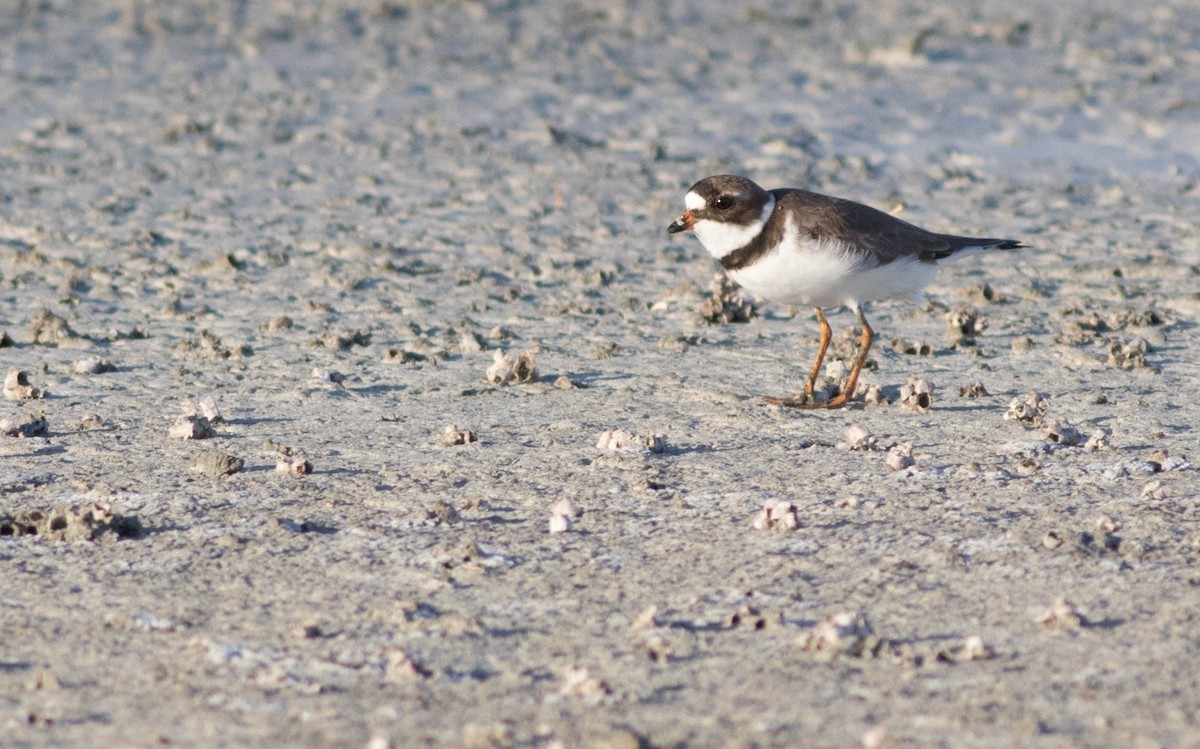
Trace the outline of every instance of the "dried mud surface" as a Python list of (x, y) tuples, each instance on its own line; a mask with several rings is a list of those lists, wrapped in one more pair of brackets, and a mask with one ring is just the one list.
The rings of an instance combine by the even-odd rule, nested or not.
[[(1197, 451), (1200, 99), (1200, 10), (1188, 3), (810, 2), (191, 2), (29, 0), (0, 8), (0, 362), (8, 375), (0, 412), (0, 744), (9, 747), (77, 746), (530, 747), (1163, 747), (1200, 745)], [(727, 170), (858, 199), (935, 230), (1020, 238), (1033, 247), (1015, 255), (968, 258), (945, 270), (921, 302), (876, 303), (868, 401), (841, 411), (784, 410), (761, 401), (799, 388), (817, 341), (811, 313), (735, 296), (694, 239), (664, 234), (693, 180)], [(853, 353), (853, 317), (833, 313), (832, 373)]]

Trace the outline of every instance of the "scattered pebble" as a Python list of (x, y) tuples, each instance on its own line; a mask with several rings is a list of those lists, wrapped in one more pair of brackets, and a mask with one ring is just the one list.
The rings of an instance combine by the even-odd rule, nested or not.
[(890, 402), (884, 394), (882, 389), (877, 385), (869, 385), (863, 399), (866, 404), (871, 405), (888, 405)]
[(472, 331), (464, 330), (460, 335), (457, 347), (460, 353), (466, 354), (482, 352), (486, 347), (482, 337)]
[(659, 608), (655, 605), (650, 605), (635, 616), (631, 623), (631, 627), (637, 631), (644, 631), (654, 629), (663, 625), (658, 616)]
[(844, 440), (836, 445), (840, 449), (851, 451), (871, 451), (879, 449), (877, 438), (873, 435), (864, 427), (860, 425), (852, 425), (846, 429)]
[(234, 456), (217, 451), (202, 451), (193, 457), (189, 464), (189, 471), (211, 477), (216, 477), (233, 474), (241, 471), (244, 466), (244, 461)]
[(932, 382), (923, 378), (910, 377), (907, 383), (900, 389), (900, 404), (904, 409), (920, 412), (928, 411), (933, 406), (933, 394), (934, 386)]
[(709, 286), (709, 295), (697, 308), (697, 312), (704, 321), (711, 324), (745, 323), (758, 316), (756, 304), (751, 297), (724, 272), (715, 273)]
[(78, 337), (77, 333), (73, 330), (64, 318), (47, 310), (42, 310), (34, 316), (27, 329), (26, 333), (31, 342), (36, 345), (49, 345), (56, 346), (66, 340)]
[(861, 743), (864, 749), (880, 749), (884, 744), (887, 739), (888, 734), (885, 728), (881, 726), (874, 726), (866, 731), (861, 738)]
[(590, 702), (599, 702), (613, 693), (611, 689), (603, 680), (591, 675), (586, 668), (579, 666), (572, 666), (564, 675), (559, 691), (560, 695), (569, 697), (580, 698)]
[(954, 654), (954, 660), (959, 661), (965, 661), (988, 660), (995, 656), (994, 650), (983, 641), (982, 637), (975, 635), (966, 637), (961, 647)]
[(533, 382), (539, 379), (534, 354), (530, 351), (522, 352), (515, 355), (509, 355), (500, 350), (496, 350), (493, 355), (493, 365), (486, 370), (486, 379), (494, 384), (508, 384)]
[(915, 462), (912, 445), (909, 443), (905, 443), (894, 446), (889, 450), (885, 460), (887, 467), (893, 471), (898, 471), (913, 466)]
[(93, 502), (85, 505), (60, 507), (47, 511), (36, 509), (0, 512), (0, 537), (12, 537), (37, 535), (60, 541), (95, 540), (107, 533), (112, 533), (121, 539), (141, 536), (144, 530), (137, 517), (125, 515), (115, 512), (112, 505), (106, 502)]
[(563, 497), (550, 508), (549, 529), (550, 534), (566, 533), (572, 529), (574, 519), (579, 516), (580, 512), (571, 498)]
[(0, 433), (6, 436), (26, 438), (44, 435), (48, 432), (48, 422), (42, 410), (35, 412), (21, 412), (15, 415), (0, 418)]
[(1035, 621), (1044, 628), (1055, 630), (1075, 630), (1087, 625), (1087, 621), (1074, 604), (1068, 600), (1061, 598), (1056, 600), (1051, 608), (1037, 617)]
[(80, 421), (80, 428), (84, 430), (95, 430), (105, 428), (106, 424), (102, 417), (94, 413), (90, 413), (83, 416)]
[(899, 354), (910, 355), (927, 356), (932, 355), (933, 351), (932, 346), (923, 342), (917, 341), (909, 341), (899, 338), (895, 338), (890, 341), (890, 347)]
[(752, 523), (752, 527), (757, 530), (778, 530), (789, 531), (798, 528), (798, 522), (795, 503), (788, 501), (771, 498), (766, 501), (761, 509), (756, 515)]
[(244, 357), (253, 354), (252, 350), (248, 345), (226, 346), (221, 339), (209, 330), (203, 329), (196, 338), (182, 340), (174, 350), (176, 356), (187, 356), (207, 360), (223, 360), (235, 357)]
[(951, 344), (957, 346), (968, 346), (974, 344), (975, 337), (987, 328), (987, 320), (972, 307), (968, 306), (959, 306), (946, 313), (945, 318), (947, 325), (947, 337)]
[(647, 436), (639, 436), (625, 430), (604, 431), (599, 437), (596, 446), (600, 449), (619, 451), (642, 452), (660, 453), (664, 451), (666, 446), (665, 438), (659, 435)]
[(311, 474), (313, 470), (312, 464), (307, 458), (302, 455), (297, 455), (293, 456), (285, 456), (278, 459), (275, 468), (276, 472), (285, 474), (296, 477)]
[(1162, 500), (1166, 498), (1167, 494), (1165, 489), (1161, 481), (1156, 480), (1148, 483), (1142, 487), (1139, 495), (1141, 499)]
[(89, 356), (75, 361), (72, 366), (74, 373), (82, 375), (91, 375), (116, 372), (118, 368), (107, 359), (97, 356)]
[(188, 440), (193, 439), (206, 439), (215, 437), (216, 433), (208, 419), (198, 414), (184, 414), (177, 418), (168, 431), (168, 436), (172, 439)]
[(553, 385), (556, 389), (565, 390), (570, 390), (585, 387), (565, 375), (561, 375), (555, 379)]
[(445, 447), (449, 447), (477, 443), (478, 439), (476, 434), (470, 430), (459, 431), (456, 425), (450, 424), (444, 428), (439, 437), (439, 444)]
[(1094, 451), (1107, 450), (1111, 448), (1109, 432), (1105, 429), (1101, 428), (1096, 431), (1091, 435), (1083, 446), (1086, 451)]
[(1078, 446), (1083, 440), (1082, 433), (1076, 428), (1065, 422), (1057, 420), (1048, 420), (1043, 425), (1045, 437), (1048, 441), (1066, 446)]
[(185, 401), (183, 405), (183, 410), (186, 415), (198, 415), (208, 420), (209, 423), (213, 425), (224, 423), (225, 420), (217, 407), (214, 396), (206, 396), (197, 402)]
[(1108, 355), (1107, 364), (1127, 369), (1147, 367), (1145, 356), (1149, 348), (1148, 342), (1142, 338), (1135, 338), (1127, 342), (1115, 337), (1108, 340)]
[(976, 399), (989, 396), (988, 392), (982, 383), (974, 382), (961, 386), (959, 390), (959, 397), (967, 399)]
[(552, 534), (558, 534), (570, 531), (573, 523), (571, 517), (566, 515), (551, 512), (549, 519), (549, 532)]
[(1102, 533), (1108, 534), (1112, 534), (1121, 530), (1121, 523), (1106, 515), (1101, 515), (1096, 521), (1095, 528)]
[(3, 393), (6, 398), (12, 400), (28, 400), (44, 398), (46, 394), (44, 390), (32, 386), (25, 371), (14, 369), (8, 372), (5, 378)]
[(863, 615), (851, 612), (840, 612), (827, 616), (811, 630), (800, 638), (801, 648), (807, 651), (821, 654), (830, 658), (840, 655), (855, 657), (874, 657), (884, 642), (874, 634), (873, 630)]
[(1004, 416), (1005, 420), (1015, 421), (1027, 426), (1035, 426), (1041, 423), (1048, 412), (1049, 404), (1046, 397), (1034, 391), (1032, 391), (1015, 398), (1011, 401)]

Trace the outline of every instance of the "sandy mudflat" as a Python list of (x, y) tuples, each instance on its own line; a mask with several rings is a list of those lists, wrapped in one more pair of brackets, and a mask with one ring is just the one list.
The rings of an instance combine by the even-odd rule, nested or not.
[[(0, 531), (0, 695), (0, 747), (111, 747), (1179, 747), (1200, 745), (1200, 486), (1195, 469), (1200, 295), (1200, 9), (1188, 2), (520, 2), (27, 0), (0, 8), (0, 318), (2, 370), (28, 373), (0, 403), (0, 420), (28, 436), (0, 437)], [(779, 410), (760, 399), (798, 389), (817, 340), (811, 313), (762, 302), (750, 323), (709, 325), (699, 317), (716, 267), (693, 237), (664, 234), (692, 181), (722, 171), (859, 199), (934, 230), (1019, 238), (1032, 250), (965, 259), (944, 271), (922, 302), (882, 302), (869, 310), (880, 340), (865, 379), (891, 401), (832, 411)], [(535, 355), (536, 382), (494, 385), (484, 378), (497, 351)], [(221, 416), (206, 439), (171, 439), (176, 420), (209, 398)], [(663, 440), (663, 451), (597, 449), (601, 433), (618, 429)], [(897, 402), (910, 376), (934, 383), (933, 408), (914, 412)], [(764, 503), (792, 503), (795, 529), (754, 528)], [(1047, 410), (1026, 423), (1005, 418), (1014, 399), (1036, 390)], [(832, 372), (850, 355), (853, 316), (837, 313)], [(550, 534), (551, 508), (567, 498), (579, 509), (567, 532)], [(975, 323), (969, 340), (948, 334), (947, 314)], [(477, 441), (446, 445), (450, 424)]]

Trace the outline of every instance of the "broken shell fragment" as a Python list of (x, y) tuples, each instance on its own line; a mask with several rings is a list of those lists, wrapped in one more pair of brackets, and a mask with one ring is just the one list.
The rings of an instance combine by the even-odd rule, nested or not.
[(898, 471), (913, 466), (915, 462), (912, 445), (908, 443), (896, 445), (889, 449), (885, 462), (888, 468), (893, 471)]
[(1014, 421), (1029, 426), (1040, 424), (1047, 414), (1049, 407), (1048, 400), (1042, 395), (1033, 391), (1012, 399), (1004, 416), (1005, 420)]
[(117, 368), (107, 359), (97, 356), (91, 356), (75, 361), (71, 367), (76, 374), (89, 375), (117, 372)]
[(552, 512), (549, 518), (549, 532), (552, 534), (558, 534), (570, 531), (572, 527), (572, 520), (570, 516)]
[(984, 385), (978, 382), (973, 382), (960, 387), (959, 392), (960, 397), (968, 399), (975, 399), (988, 396), (989, 394)]
[(5, 378), (3, 393), (6, 398), (12, 400), (28, 400), (44, 398), (46, 393), (42, 389), (32, 386), (26, 373), (21, 370), (13, 369), (8, 372)]
[(1084, 449), (1088, 451), (1097, 451), (1110, 449), (1111, 445), (1109, 432), (1102, 428), (1094, 432), (1088, 439), (1084, 445)]
[(666, 446), (665, 438), (659, 435), (647, 436), (636, 435), (625, 430), (604, 431), (599, 437), (596, 446), (596, 448), (617, 451), (643, 452), (659, 453), (663, 452)]
[(883, 642), (874, 635), (872, 628), (863, 615), (851, 612), (839, 612), (826, 617), (810, 631), (801, 638), (801, 646), (805, 651), (823, 653), (829, 656), (844, 654), (855, 657), (872, 656)]
[(1082, 435), (1078, 429), (1065, 422), (1057, 420), (1049, 420), (1043, 424), (1043, 428), (1045, 436), (1048, 441), (1066, 446), (1077, 446), (1082, 440)]
[(23, 413), (12, 416), (8, 416), (0, 419), (0, 433), (6, 436), (26, 438), (44, 435), (48, 432), (48, 421), (41, 410), (34, 413)]
[(570, 531), (573, 525), (573, 520), (581, 514), (574, 502), (569, 497), (565, 497), (554, 504), (550, 509), (549, 528), (550, 533), (555, 534)]
[(923, 378), (910, 377), (908, 381), (900, 390), (900, 404), (904, 409), (920, 412), (928, 411), (932, 407), (934, 386), (932, 382)]
[(1139, 496), (1143, 499), (1160, 500), (1165, 499), (1167, 494), (1161, 481), (1156, 480), (1148, 483), (1142, 488)]
[(995, 654), (994, 650), (983, 641), (982, 637), (975, 635), (971, 635), (966, 638), (961, 646), (955, 654), (955, 660), (962, 661), (985, 660), (993, 658)]
[(194, 439), (206, 439), (215, 437), (216, 433), (208, 419), (198, 414), (186, 414), (179, 417), (169, 428), (168, 435), (171, 439), (189, 440)]
[(297, 477), (313, 473), (313, 467), (310, 461), (302, 455), (294, 455), (282, 457), (277, 461), (275, 469), (277, 472)]
[(865, 404), (874, 405), (886, 405), (890, 402), (884, 394), (882, 389), (877, 385), (869, 385), (863, 399)]
[(798, 527), (798, 520), (794, 503), (788, 501), (772, 498), (767, 500), (752, 522), (752, 527), (757, 530), (782, 530), (786, 531), (793, 530)]
[(1074, 604), (1067, 599), (1061, 598), (1056, 600), (1050, 609), (1037, 617), (1035, 621), (1044, 628), (1058, 630), (1069, 630), (1078, 629), (1087, 625), (1087, 621)]
[(459, 431), (456, 425), (451, 424), (446, 426), (440, 436), (439, 441), (442, 446), (448, 447), (476, 443), (478, 442), (478, 438), (474, 432), (470, 430)]
[(873, 435), (864, 427), (860, 425), (852, 425), (846, 429), (844, 441), (837, 445), (839, 448), (851, 451), (869, 451), (878, 449), (877, 438)]
[(505, 354), (502, 350), (496, 350), (493, 355), (493, 364), (486, 370), (486, 379), (494, 384), (515, 384), (533, 382), (538, 379), (538, 375), (535, 358), (533, 352), (527, 351), (512, 355)]

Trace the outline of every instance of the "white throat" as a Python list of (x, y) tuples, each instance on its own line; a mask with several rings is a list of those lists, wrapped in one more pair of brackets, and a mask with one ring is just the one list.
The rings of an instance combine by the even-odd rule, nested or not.
[(765, 203), (758, 219), (749, 225), (740, 225), (708, 219), (699, 220), (693, 226), (694, 233), (708, 252), (714, 257), (719, 259), (746, 245), (761, 233), (775, 206), (775, 196), (768, 196), (768, 201)]

